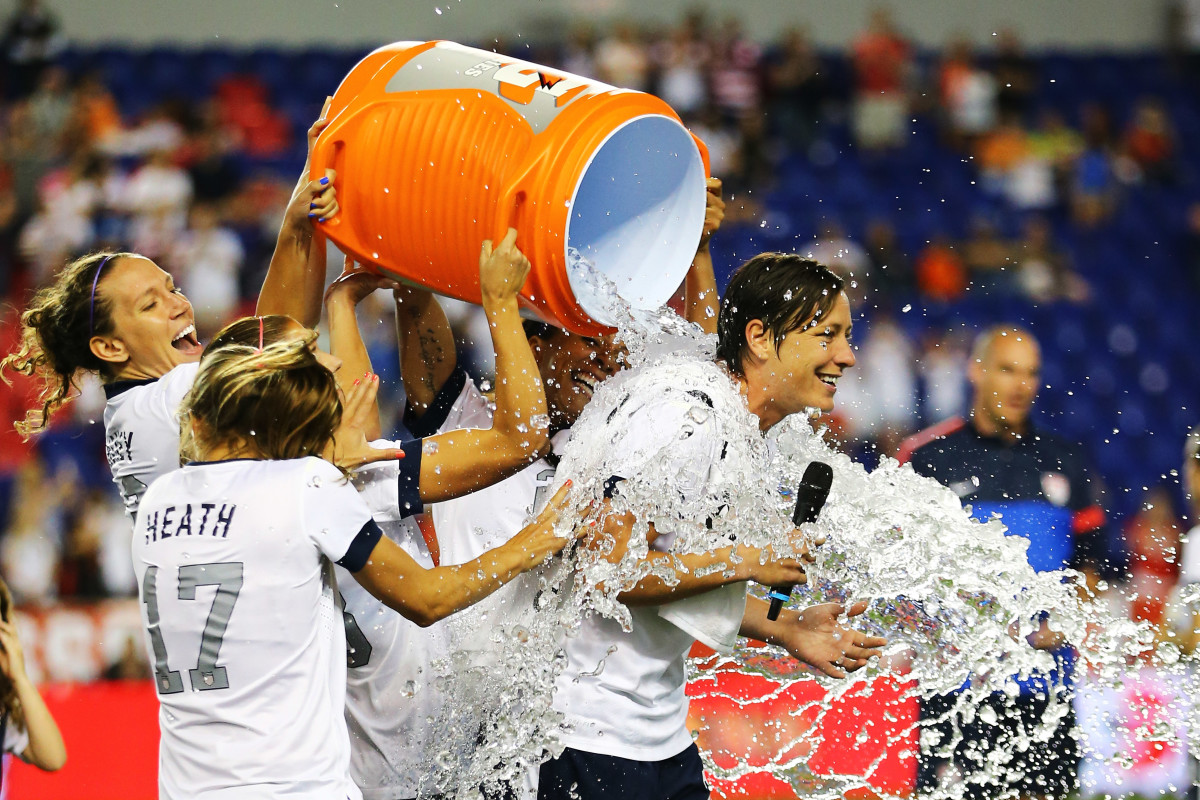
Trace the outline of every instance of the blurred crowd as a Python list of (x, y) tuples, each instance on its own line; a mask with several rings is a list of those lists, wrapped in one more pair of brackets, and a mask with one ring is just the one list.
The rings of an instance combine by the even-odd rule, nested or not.
[[(1087, 306), (1096, 292), (1085, 265), (1075, 263), (1062, 238), (1087, 235), (1108, 225), (1129, 187), (1178, 183), (1181, 140), (1167, 103), (1154, 95), (1138, 99), (1121, 112), (1090, 100), (1071, 107), (1039, 103), (1040, 68), (1013, 31), (1000, 31), (986, 47), (957, 36), (936, 53), (918, 50), (881, 8), (844, 54), (818, 51), (803, 28), (785, 28), (774, 42), (748, 38), (737, 19), (714, 20), (698, 10), (659, 30), (624, 23), (578, 26), (562, 41), (532, 46), (498, 38), (494, 49), (663, 97), (709, 147), (713, 174), (725, 180), (728, 231), (764, 229), (782, 214), (771, 198), (788, 192), (789, 168), (807, 173), (837, 163), (841, 148), (852, 147), (862, 168), (885, 170), (922, 130), (940, 155), (963, 165), (966, 184), (1002, 215), (950, 209), (962, 222), (915, 238), (885, 214), (846, 225), (832, 212), (792, 226), (793, 246), (850, 277), (865, 315), (857, 368), (843, 385), (842, 414), (827, 421), (844, 446), (870, 465), (919, 427), (966, 411), (969, 328), (917, 330), (901, 321), (909, 306), (987, 297)], [(270, 91), (253, 73), (233, 71), (204, 99), (167, 97), (131, 113), (97, 70), (68, 70), (63, 54), (71, 52), (52, 11), (37, 0), (21, 0), (3, 31), (4, 79), (0, 104), (0, 293), (7, 299), (0, 340), (9, 350), (22, 298), (74, 255), (103, 248), (143, 252), (171, 271), (194, 305), (201, 338), (253, 307), (291, 188), (303, 158), (304, 128), (276, 107)], [(135, 595), (125, 521), (102, 458), (102, 391), (86, 381), (71, 413), (36, 443), (23, 443), (7, 423), (0, 437), (0, 568), (20, 603)], [(1178, 487), (1149, 486), (1140, 511), (1121, 521), (1140, 616), (1160, 618), (1175, 580), (1182, 524)], [(384, 385), (398, 386), (390, 301), (364, 305), (364, 333)], [(488, 336), (480, 316), (455, 305), (463, 362), (480, 375), (490, 370)], [(1187, 215), (1182, 254), (1200, 284), (1200, 211), (1199, 204)], [(28, 407), (29, 385), (1, 393), (9, 421)], [(396, 390), (384, 393), (385, 414), (395, 421), (402, 399)], [(319, 89), (310, 100), (313, 117), (320, 107)], [(919, 174), (921, 164), (903, 163), (903, 170)], [(331, 249), (331, 270), (341, 266)]]

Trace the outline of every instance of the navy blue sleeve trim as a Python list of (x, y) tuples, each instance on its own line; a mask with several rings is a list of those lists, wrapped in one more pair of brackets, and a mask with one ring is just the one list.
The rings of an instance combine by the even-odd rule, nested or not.
[(453, 404), (465, 386), (467, 374), (461, 366), (456, 365), (450, 376), (442, 386), (425, 412), (418, 417), (410, 404), (406, 403), (402, 421), (406, 428), (417, 438), (436, 434), (446, 421)]
[(617, 485), (621, 482), (625, 480), (625, 478), (621, 476), (613, 475), (605, 481), (603, 495), (605, 499), (611, 499), (617, 492)]
[(398, 491), (398, 507), (401, 518), (406, 518), (422, 512), (423, 508), (420, 493), (420, 473), (423, 448), (423, 439), (415, 439), (403, 443), (401, 447), (404, 453), (404, 457), (398, 461), (399, 468)]
[(373, 519), (367, 521), (356, 535), (343, 557), (335, 563), (352, 572), (358, 572), (365, 566), (375, 547), (382, 537), (382, 531)]

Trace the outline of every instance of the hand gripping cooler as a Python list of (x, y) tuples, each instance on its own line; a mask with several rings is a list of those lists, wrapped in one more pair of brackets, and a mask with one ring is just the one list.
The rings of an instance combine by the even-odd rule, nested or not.
[(521, 297), (523, 306), (537, 317), (583, 335), (600, 335), (613, 323), (587, 283), (567, 274), (567, 250), (573, 248), (592, 261), (634, 308), (653, 309), (665, 303), (682, 282), (696, 249), (704, 220), (707, 152), (666, 103), (657, 98), (449, 42), (400, 42), (373, 51), (346, 76), (332, 99), (329, 124), (315, 144), (310, 175), (315, 178), (334, 167), (341, 213), (323, 225), (328, 236), (354, 258), (387, 274), (449, 296), (479, 303), (478, 254), (484, 238), (500, 239), (510, 224), (519, 230), (518, 245), (534, 265)]

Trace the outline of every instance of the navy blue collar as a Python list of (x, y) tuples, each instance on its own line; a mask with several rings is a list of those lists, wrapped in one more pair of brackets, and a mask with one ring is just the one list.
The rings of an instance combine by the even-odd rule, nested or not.
[(107, 399), (112, 399), (128, 390), (156, 382), (159, 378), (149, 378), (145, 379), (135, 379), (116, 381), (103, 384), (103, 388)]

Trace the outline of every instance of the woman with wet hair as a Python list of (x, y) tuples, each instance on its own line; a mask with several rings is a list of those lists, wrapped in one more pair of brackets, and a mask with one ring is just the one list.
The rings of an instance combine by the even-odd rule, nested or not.
[[(197, 338), (193, 308), (169, 274), (147, 257), (127, 252), (103, 252), (84, 256), (63, 267), (52, 283), (36, 292), (21, 316), (22, 338), (18, 349), (0, 361), (0, 369), (38, 378), (43, 383), (38, 404), (16, 428), (27, 437), (46, 428), (52, 415), (77, 393), (80, 378), (87, 373), (99, 375), (109, 400), (105, 411), (106, 455), (130, 516), (135, 514), (139, 498), (154, 478), (177, 466), (178, 424), (173, 415), (194, 377), (202, 348)], [(259, 314), (288, 315), (305, 325), (317, 324), (325, 270), (324, 237), (314, 236), (313, 222), (331, 218), (339, 209), (330, 171), (323, 179), (308, 181), (307, 164), (288, 206), (258, 304)], [(309, 150), (326, 123), (322, 116), (309, 130)]]
[[(361, 797), (349, 774), (350, 744), (344, 713), (346, 640), (330, 565), (335, 562), (351, 572), (363, 588), (409, 619), (424, 627), (481, 599), (560, 550), (568, 542), (554, 531), (565, 490), (512, 541), (462, 566), (425, 569), (383, 534), (343, 471), (329, 463), (334, 437), (342, 422), (343, 406), (333, 374), (318, 362), (306, 340), (293, 340), (257, 347), (230, 345), (206, 356), (180, 412), (191, 433), (192, 463), (160, 478), (144, 495), (134, 527), (133, 555), (161, 709), (160, 792), (165, 796), (244, 796), (255, 789), (296, 798)], [(347, 393), (347, 407), (373, 400), (375, 383), (366, 380)]]
[[(0, 747), (3, 753), (13, 753), (23, 761), (46, 771), (57, 771), (65, 765), (67, 755), (64, 741), (56, 723), (35, 686), (26, 673), (22, 646), (13, 619), (13, 600), (7, 585), (0, 579)], [(4, 776), (0, 771), (0, 784)]]

